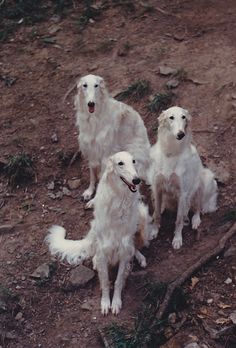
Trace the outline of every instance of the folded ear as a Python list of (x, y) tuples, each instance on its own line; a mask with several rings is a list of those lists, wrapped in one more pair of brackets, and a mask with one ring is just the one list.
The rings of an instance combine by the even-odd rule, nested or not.
[(82, 78), (76, 81), (77, 91), (77, 92), (75, 96), (74, 103), (76, 109), (82, 111), (80, 112), (84, 112), (83, 98), (82, 87)]
[(192, 117), (188, 110), (184, 109), (185, 113), (186, 113), (186, 117), (187, 121), (189, 121), (190, 122), (192, 118)]
[(164, 111), (159, 115), (158, 120), (159, 126), (166, 118), (166, 111)]
[(111, 174), (114, 170), (114, 166), (113, 157), (110, 157), (107, 162), (106, 167), (106, 172), (107, 174)]

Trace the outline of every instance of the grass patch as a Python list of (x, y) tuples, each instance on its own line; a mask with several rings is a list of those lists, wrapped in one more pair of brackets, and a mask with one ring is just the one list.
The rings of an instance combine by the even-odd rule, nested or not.
[(23, 183), (25, 183), (31, 181), (35, 175), (33, 160), (30, 156), (24, 153), (21, 153), (10, 157), (8, 162), (4, 168), (4, 172), (8, 179), (10, 185), (14, 187)]
[(172, 92), (168, 91), (163, 93), (158, 93), (154, 95), (148, 106), (148, 109), (152, 112), (159, 112), (169, 107), (172, 101), (174, 95)]
[[(135, 318), (133, 328), (128, 331), (125, 327), (114, 324), (104, 329), (107, 340), (112, 342), (112, 347), (117, 348), (157, 347), (167, 341), (168, 337), (165, 336), (165, 329), (167, 326), (168, 321), (167, 316), (165, 319), (161, 320), (156, 319), (156, 314), (162, 300), (163, 300), (167, 287), (165, 283), (154, 282), (147, 279), (144, 288), (144, 298), (142, 307)], [(182, 289), (178, 289), (174, 294), (170, 306), (169, 311), (178, 311), (185, 307), (187, 301)]]
[(137, 101), (148, 95), (150, 92), (150, 85), (149, 81), (145, 80), (139, 80), (128, 86), (128, 88), (127, 89), (117, 94), (116, 97), (117, 100), (121, 101), (127, 98), (130, 98), (134, 100), (135, 101)]
[(230, 221), (236, 221), (236, 209), (234, 208), (232, 209), (231, 209), (224, 214), (222, 219), (224, 223)]

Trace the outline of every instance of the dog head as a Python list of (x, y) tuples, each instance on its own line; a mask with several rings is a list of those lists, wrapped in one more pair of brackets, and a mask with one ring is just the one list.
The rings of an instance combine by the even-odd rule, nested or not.
[(162, 113), (159, 117), (159, 126), (161, 127), (165, 127), (174, 135), (177, 140), (179, 140), (183, 139), (187, 132), (187, 130), (191, 117), (188, 111), (187, 110), (180, 107), (174, 106), (162, 112)]
[(136, 186), (140, 184), (141, 180), (138, 176), (135, 166), (135, 160), (131, 154), (125, 151), (122, 151), (117, 153), (110, 157), (107, 163), (106, 168), (106, 172), (108, 176), (113, 174), (117, 177), (115, 180), (118, 185), (119, 183), (119, 179), (121, 184), (122, 188), (128, 187), (131, 192), (135, 192), (137, 191), (137, 187)]
[[(86, 111), (91, 114), (95, 113), (99, 107), (100, 102), (106, 91), (105, 83), (102, 77), (90, 74), (85, 76), (81, 78), (77, 84), (78, 92), (78, 100), (76, 100), (76, 105), (77, 105), (84, 111)], [(78, 104), (79, 101), (79, 106)]]

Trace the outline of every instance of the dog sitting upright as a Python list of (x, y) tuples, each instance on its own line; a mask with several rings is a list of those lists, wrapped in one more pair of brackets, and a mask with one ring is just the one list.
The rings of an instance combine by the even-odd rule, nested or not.
[(202, 163), (195, 146), (191, 144), (192, 135), (191, 137), (190, 123), (191, 117), (188, 111), (180, 107), (175, 106), (170, 108), (162, 113), (159, 117), (158, 139), (156, 143), (151, 149), (150, 155), (151, 159), (151, 166), (149, 172), (149, 180), (151, 184), (154, 201), (154, 218), (159, 229), (161, 218), (161, 213), (167, 208), (173, 208), (173, 202), (177, 207), (177, 216), (175, 226), (174, 238), (172, 244), (175, 249), (179, 249), (182, 245), (182, 231), (184, 224), (188, 219), (189, 210), (192, 209), (194, 214), (192, 218), (192, 228), (197, 229), (201, 221), (200, 217), (200, 213), (212, 212), (216, 210), (217, 186), (213, 173), (208, 169), (203, 167)]
[[(89, 161), (90, 177), (90, 184), (83, 194), (84, 200), (90, 200), (95, 190), (95, 184), (99, 174), (103, 172), (107, 158), (119, 151), (127, 151), (133, 155), (137, 161), (137, 168), (139, 175), (142, 179), (146, 179), (146, 170), (149, 165), (149, 155), (150, 145), (145, 127), (143, 121), (138, 113), (132, 108), (125, 104), (114, 99), (109, 96), (104, 81), (101, 77), (93, 75), (88, 75), (81, 78), (77, 85), (78, 92), (75, 98), (76, 116), (76, 123), (79, 129), (79, 141), (80, 149), (83, 155)], [(93, 204), (87, 204), (88, 208)]]
[[(107, 314), (111, 306), (112, 314), (118, 314), (122, 305), (121, 294), (129, 268), (129, 265), (134, 255), (143, 267), (147, 266), (145, 258), (135, 247), (135, 233), (139, 233), (139, 242), (141, 237), (143, 245), (147, 244), (150, 239), (152, 239), (153, 229), (147, 207), (140, 200), (140, 196), (138, 186), (141, 181), (137, 174), (135, 161), (131, 155), (127, 152), (119, 152), (109, 158), (105, 170), (98, 185), (97, 191), (94, 201), (94, 218), (91, 224), (90, 230), (85, 238), (79, 241), (65, 240), (65, 229), (57, 225), (52, 227), (49, 234), (46, 239), (52, 254), (57, 255), (66, 260), (71, 264), (80, 264), (84, 259), (93, 258), (94, 269), (97, 269), (102, 290), (101, 307), (102, 314)], [(112, 304), (110, 304), (108, 270), (108, 266), (119, 263), (118, 273), (116, 279)]]

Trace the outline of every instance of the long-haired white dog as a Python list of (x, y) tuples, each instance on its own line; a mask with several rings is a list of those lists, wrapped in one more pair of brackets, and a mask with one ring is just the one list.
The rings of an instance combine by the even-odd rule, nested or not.
[(175, 226), (174, 238), (172, 244), (175, 249), (179, 249), (182, 245), (182, 231), (185, 221), (188, 221), (188, 215), (190, 208), (194, 214), (192, 218), (192, 228), (197, 229), (201, 222), (200, 213), (212, 212), (216, 210), (217, 186), (213, 173), (208, 169), (203, 167), (200, 157), (195, 146), (191, 144), (190, 115), (188, 111), (180, 107), (174, 106), (163, 112), (159, 117), (158, 139), (155, 145), (151, 149), (150, 155), (151, 157), (151, 165), (149, 173), (149, 179), (151, 184), (154, 201), (154, 218), (158, 228), (160, 227), (161, 215), (165, 208), (173, 208), (173, 202), (177, 208), (177, 216)]
[(88, 75), (81, 78), (77, 84), (78, 92), (75, 98), (76, 116), (76, 123), (79, 129), (79, 141), (80, 149), (83, 155), (89, 161), (90, 177), (90, 184), (83, 194), (84, 200), (90, 200), (95, 190), (95, 185), (99, 174), (103, 172), (107, 158), (119, 151), (127, 151), (133, 155), (137, 161), (137, 171), (142, 179), (146, 179), (146, 169), (149, 164), (149, 157), (150, 145), (144, 123), (139, 114), (131, 107), (110, 97), (106, 88), (103, 78), (95, 75)]
[[(71, 264), (80, 264), (84, 259), (93, 258), (93, 266), (98, 272), (102, 291), (101, 306), (101, 310), (104, 315), (108, 313), (110, 306), (113, 314), (118, 314), (122, 305), (121, 294), (129, 268), (129, 264), (135, 254), (142, 267), (146, 267), (146, 261), (144, 256), (139, 252), (135, 243), (135, 238), (138, 231), (139, 243), (141, 238), (143, 244), (147, 244), (152, 237), (153, 233), (153, 229), (147, 207), (141, 202), (138, 187), (140, 180), (137, 173), (135, 161), (131, 155), (127, 152), (119, 152), (109, 158), (106, 167), (105, 171), (98, 185), (97, 192), (94, 201), (94, 218), (91, 224), (90, 230), (85, 238), (79, 241), (65, 240), (65, 229), (57, 225), (52, 227), (49, 234), (46, 239), (52, 254), (67, 260)], [(118, 273), (116, 279), (112, 304), (110, 304), (108, 270), (108, 265), (115, 265), (119, 263)]]

